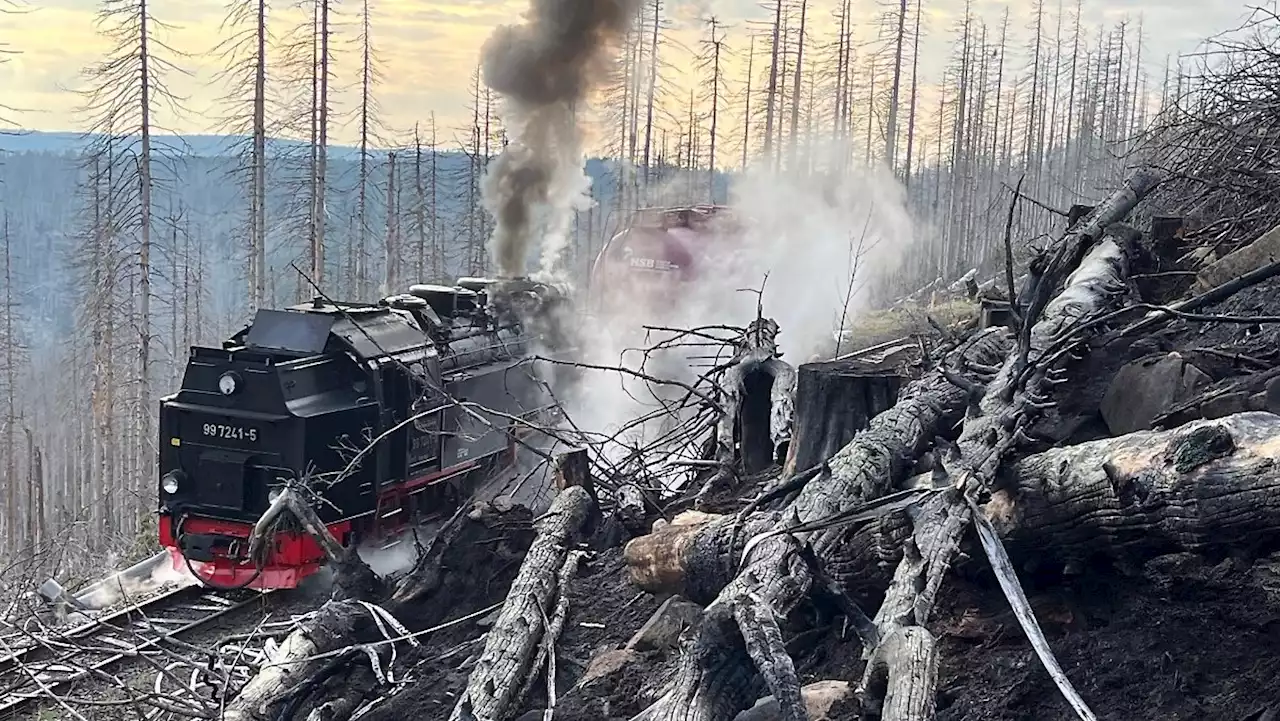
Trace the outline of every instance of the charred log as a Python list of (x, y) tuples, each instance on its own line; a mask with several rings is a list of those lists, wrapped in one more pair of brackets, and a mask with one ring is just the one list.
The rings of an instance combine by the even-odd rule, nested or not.
[(788, 719), (803, 717), (799, 682), (781, 640), (776, 619), (785, 618), (808, 592), (814, 580), (799, 545), (810, 544), (829, 573), (838, 577), (842, 570), (839, 528), (792, 534), (778, 533), (778, 529), (827, 519), (886, 493), (905, 477), (917, 458), (945, 428), (958, 422), (971, 401), (971, 392), (986, 376), (970, 367), (989, 368), (1009, 347), (1009, 336), (1003, 328), (978, 333), (952, 351), (938, 368), (909, 385), (896, 405), (877, 416), (827, 463), (828, 467), (800, 489), (798, 497), (784, 510), (703, 520), (701, 526), (667, 527), (650, 537), (633, 540), (625, 551), (634, 581), (650, 591), (677, 591), (694, 600), (710, 603), (700, 629), (685, 640), (675, 678), (663, 698), (643, 714), (644, 719), (726, 719), (750, 705), (755, 681), (761, 677)]
[(549, 512), (536, 523), (538, 534), (508, 594), (507, 600), (487, 637), (484, 649), (471, 674), (465, 691), (453, 709), (450, 719), (476, 719), (480, 721), (503, 721), (515, 715), (520, 701), (538, 673), (542, 663), (554, 658), (554, 644), (567, 612), (564, 588), (580, 555), (572, 550), (594, 506), (591, 495), (580, 485), (568, 486), (558, 495)]
[[(894, 636), (925, 627), (961, 539), (970, 522), (968, 494), (991, 489), (1000, 466), (1013, 448), (1026, 441), (1025, 433), (1053, 394), (1048, 372), (1055, 366), (1054, 350), (1067, 342), (1081, 325), (1105, 311), (1126, 289), (1126, 258), (1119, 244), (1110, 240), (1094, 245), (1107, 229), (1124, 218), (1143, 196), (1156, 187), (1161, 177), (1141, 170), (1039, 258), (1019, 303), (1026, 308), (1017, 349), (1009, 355), (978, 406), (978, 414), (966, 420), (960, 437), (945, 465), (950, 487), (924, 504), (914, 522), (913, 534), (904, 545), (903, 557), (875, 620), (883, 645), (896, 642)], [(923, 668), (910, 656), (885, 654), (879, 649), (868, 649), (865, 654), (869, 661), (861, 688), (865, 704), (877, 704), (875, 675), (887, 672), (889, 693), (919, 694), (920, 687), (936, 678), (936, 668)], [(902, 708), (886, 703), (884, 718), (896, 721), (931, 719), (932, 708)], [(1069, 696), (1075, 692), (1059, 684)], [(1065, 279), (1061, 293), (1054, 292)]]
[(1200, 420), (1170, 431), (1145, 431), (1048, 451), (1023, 459), (1002, 474), (1005, 490), (994, 493), (983, 510), (1000, 533), (1013, 547), (1050, 549), (1065, 562), (1100, 556), (1133, 561), (1167, 552), (1225, 550), (1241, 553), (1273, 542), (1280, 525), (1280, 416), (1266, 412), (1248, 412), (1213, 420)]

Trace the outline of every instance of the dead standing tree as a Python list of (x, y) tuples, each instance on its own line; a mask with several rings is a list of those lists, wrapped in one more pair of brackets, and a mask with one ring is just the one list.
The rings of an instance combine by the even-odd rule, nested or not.
[(771, 465), (790, 439), (794, 415), (795, 369), (779, 357), (776, 339), (780, 328), (773, 319), (758, 317), (747, 328), (738, 342), (735, 355), (717, 383), (723, 398), (722, 411), (716, 425), (715, 461), (719, 464), (716, 473), (705, 482), (696, 499), (699, 506), (735, 478), (738, 465), (747, 476), (762, 471)]

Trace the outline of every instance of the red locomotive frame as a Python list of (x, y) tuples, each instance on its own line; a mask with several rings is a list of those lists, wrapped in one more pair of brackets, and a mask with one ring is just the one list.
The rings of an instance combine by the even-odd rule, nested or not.
[[(296, 588), (302, 581), (318, 572), (328, 560), (319, 543), (308, 534), (299, 532), (279, 532), (274, 538), (263, 565), (259, 567), (247, 558), (247, 548), (254, 524), (203, 517), (190, 517), (179, 520), (182, 531), (223, 535), (237, 539), (211, 562), (190, 561), (183, 556), (177, 541), (179, 531), (172, 516), (161, 514), (158, 521), (159, 538), (162, 546), (169, 552), (176, 570), (189, 569), (203, 584), (216, 588), (271, 590)], [(418, 502), (425, 492), (435, 488), (440, 489), (460, 478), (464, 484), (474, 480), (474, 476), (505, 465), (502, 461), (495, 464), (488, 463), (482, 458), (444, 469), (422, 477), (386, 486), (380, 493), (375, 509), (325, 526), (330, 534), (345, 546), (357, 538), (384, 538), (395, 533), (417, 518)], [(488, 458), (513, 461), (517, 450), (516, 441), (510, 440), (506, 451)]]

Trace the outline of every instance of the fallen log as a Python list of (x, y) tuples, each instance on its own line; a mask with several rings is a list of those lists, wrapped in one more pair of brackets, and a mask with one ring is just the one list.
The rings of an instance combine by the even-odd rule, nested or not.
[(468, 680), (467, 686), (450, 715), (450, 720), (503, 721), (515, 715), (521, 698), (539, 671), (536, 661), (554, 659), (553, 645), (567, 610), (561, 607), (565, 584), (578, 557), (573, 548), (594, 505), (591, 495), (582, 486), (569, 486), (559, 493), (548, 513), (536, 522), (537, 535), (508, 594), (507, 599), (487, 636), (484, 648)]
[(1052, 450), (1028, 457), (1002, 471), (1001, 486), (983, 506), (984, 514), (1012, 547), (1052, 549), (1053, 556), (1067, 563), (1097, 556), (1133, 561), (1168, 552), (1225, 549), (1241, 552), (1274, 541), (1280, 526), (1280, 416), (1267, 412), (1246, 412), (1218, 419), (1195, 421), (1169, 431), (1144, 431)]
[[(1010, 345), (1007, 329), (995, 328), (977, 333), (951, 351), (937, 367), (904, 389), (897, 404), (875, 417), (868, 426), (828, 462), (827, 468), (799, 489), (797, 498), (782, 511), (761, 511), (665, 528), (654, 535), (631, 540), (624, 552), (632, 578), (640, 586), (654, 592), (676, 592), (700, 603), (711, 602), (697, 632), (685, 638), (675, 677), (662, 698), (637, 718), (682, 721), (728, 719), (754, 702), (753, 692), (758, 672), (788, 719), (803, 718), (800, 684), (781, 641), (776, 619), (785, 618), (810, 590), (814, 575), (796, 551), (801, 543), (809, 543), (832, 575), (839, 576), (844, 565), (840, 555), (841, 528), (801, 534), (762, 536), (783, 527), (822, 520), (884, 494), (905, 477), (916, 460), (938, 435), (958, 423), (971, 402), (973, 391), (989, 377), (985, 370), (1005, 354)], [(751, 538), (765, 538), (754, 543), (740, 570), (740, 556)]]
[[(1112, 225), (1124, 219), (1141, 198), (1158, 186), (1160, 175), (1140, 170), (1045, 253), (1037, 264), (1041, 272), (1032, 274), (1019, 303), (1024, 309), (1018, 346), (1007, 358), (977, 406), (979, 413), (967, 419), (951, 455), (943, 461), (950, 488), (923, 504), (892, 581), (874, 621), (881, 644), (863, 651), (868, 662), (859, 691), (865, 708), (889, 721), (928, 721), (934, 718), (937, 670), (932, 638), (926, 627), (944, 579), (970, 521), (969, 495), (981, 491), (990, 492), (1000, 466), (1015, 447), (1028, 441), (1025, 432), (1052, 399), (1051, 368), (1045, 363), (1051, 351), (1090, 319), (1105, 312), (1114, 299), (1125, 293), (1126, 259), (1122, 249), (1113, 239), (1094, 245)], [(911, 634), (914, 653), (890, 653), (902, 645), (894, 636)], [(1074, 691), (1062, 681), (1058, 687), (1074, 703)], [(1061, 293), (1054, 292), (1065, 281)]]
[[(1263, 555), (1273, 550), (1280, 525), (1280, 415), (1255, 410), (1211, 420), (1197, 420), (1172, 430), (1139, 432), (1043, 451), (1002, 467), (997, 480), (999, 487), (980, 507), (983, 517), (990, 523), (1016, 562), (1052, 562), (1066, 566), (1112, 562), (1123, 568), (1137, 568), (1150, 558), (1173, 553)], [(882, 573), (873, 559), (863, 558), (858, 568), (871, 579)], [(916, 544), (907, 543), (908, 554), (915, 552)]]
[(360, 599), (332, 600), (323, 605), (314, 616), (290, 634), (260, 670), (227, 706), (223, 716), (224, 721), (263, 721), (284, 716), (277, 709), (281, 706), (294, 706), (300, 703), (312, 688), (329, 675), (325, 672), (333, 662), (326, 655), (349, 646), (353, 639), (363, 638), (372, 621), (369, 610), (360, 604)]

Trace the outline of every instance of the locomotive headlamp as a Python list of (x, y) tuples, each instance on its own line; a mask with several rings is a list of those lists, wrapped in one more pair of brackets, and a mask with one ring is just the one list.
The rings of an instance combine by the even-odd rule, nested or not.
[(221, 375), (218, 382), (219, 389), (222, 394), (226, 396), (230, 396), (239, 390), (241, 382), (239, 376), (233, 372), (227, 372)]
[(179, 485), (177, 475), (171, 472), (165, 475), (162, 480), (162, 488), (166, 494), (173, 495), (178, 491)]

